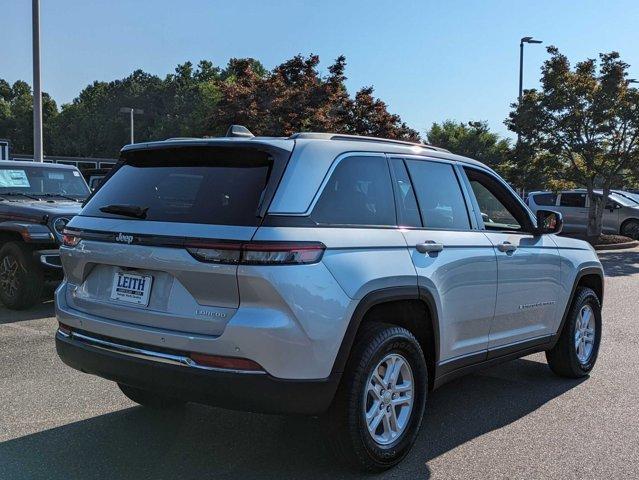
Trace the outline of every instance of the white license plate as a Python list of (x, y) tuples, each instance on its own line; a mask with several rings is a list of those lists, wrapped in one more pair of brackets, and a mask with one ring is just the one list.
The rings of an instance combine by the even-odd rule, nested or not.
[(140, 275), (125, 272), (121, 271), (117, 271), (114, 276), (110, 298), (113, 300), (129, 303), (142, 306), (148, 306), (153, 278), (152, 276)]

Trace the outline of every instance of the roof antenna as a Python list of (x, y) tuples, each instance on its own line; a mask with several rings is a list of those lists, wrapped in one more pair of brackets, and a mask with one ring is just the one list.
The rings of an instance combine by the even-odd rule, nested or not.
[(239, 125), (231, 125), (228, 129), (225, 136), (228, 137), (242, 137), (251, 138), (255, 136), (245, 126)]

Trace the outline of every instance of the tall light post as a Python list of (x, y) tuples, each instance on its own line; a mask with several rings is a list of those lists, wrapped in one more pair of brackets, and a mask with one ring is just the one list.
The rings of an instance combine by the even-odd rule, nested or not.
[(124, 107), (120, 108), (120, 113), (126, 113), (130, 115), (130, 132), (131, 144), (135, 143), (134, 140), (134, 115), (138, 114), (139, 115), (143, 114), (145, 110), (141, 109), (137, 109), (130, 107)]
[(524, 45), (525, 43), (532, 44), (540, 44), (543, 42), (540, 40), (533, 39), (533, 37), (528, 36), (521, 38), (520, 43), (520, 54), (519, 77), (519, 91), (518, 102), (521, 103), (523, 91), (523, 63)]
[(34, 134), (33, 143), (33, 160), (39, 162), (43, 162), (43, 144), (42, 121), (42, 99), (41, 84), (40, 61), (40, 4), (39, 0), (32, 0), (32, 26), (33, 48), (33, 136)]

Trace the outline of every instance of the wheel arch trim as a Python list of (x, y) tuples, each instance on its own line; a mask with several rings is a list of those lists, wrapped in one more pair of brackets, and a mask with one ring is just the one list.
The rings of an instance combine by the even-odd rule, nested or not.
[(578, 286), (583, 278), (590, 275), (595, 275), (600, 278), (601, 286), (601, 294), (599, 300), (603, 304), (605, 286), (603, 269), (601, 267), (587, 266), (579, 269), (574, 280), (571, 292), (568, 299), (558, 330), (555, 333), (550, 344), (551, 348), (557, 343), (563, 329), (572, 305)]
[(435, 300), (432, 295), (428, 290), (421, 288), (416, 285), (404, 286), (384, 288), (372, 291), (365, 295), (358, 303), (351, 317), (332, 368), (332, 374), (337, 373), (343, 373), (360, 326), (365, 316), (374, 306), (395, 301), (408, 300), (419, 300), (424, 303), (428, 311), (434, 337), (435, 363), (439, 360), (439, 333), (438, 316)]

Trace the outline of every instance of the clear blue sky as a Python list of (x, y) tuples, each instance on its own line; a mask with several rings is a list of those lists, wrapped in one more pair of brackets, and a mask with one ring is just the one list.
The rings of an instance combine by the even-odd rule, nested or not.
[[(114, 0), (41, 0), (43, 89), (51, 94), (59, 104), (70, 101), (91, 81), (122, 78), (138, 68), (164, 77), (179, 63), (207, 59), (222, 67), (230, 57), (255, 57), (271, 68), (298, 53), (320, 55), (323, 71), (339, 54), (346, 54), (349, 92), (370, 84), (379, 96), (412, 127), (422, 132), (433, 122), (447, 120), (488, 120), (491, 127), (506, 136), (503, 121), (517, 95), (518, 43), (521, 36), (532, 35), (558, 47), (573, 61), (596, 56), (599, 52), (617, 50), (631, 67), (631, 75), (639, 79), (639, 0), (581, 1), (556, 0), (376, 1), (327, 0), (320, 1)], [(2, 19), (0, 30), (0, 77), (12, 82), (19, 78), (31, 82), (31, 2), (27, 0), (0, 0)], [(526, 47), (524, 88), (537, 86), (540, 65), (547, 56), (543, 46)]]

